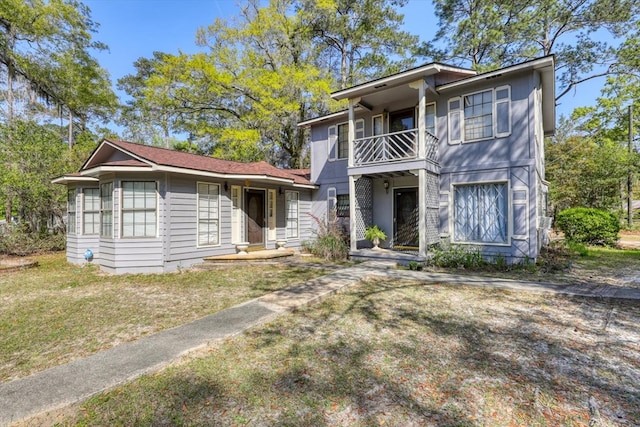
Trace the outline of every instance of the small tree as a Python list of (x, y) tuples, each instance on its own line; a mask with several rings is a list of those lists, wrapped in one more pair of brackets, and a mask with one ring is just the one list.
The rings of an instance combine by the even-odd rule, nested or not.
[(555, 223), (556, 227), (562, 231), (567, 241), (593, 245), (609, 246), (615, 244), (619, 237), (620, 224), (618, 218), (609, 212), (592, 208), (573, 208), (562, 211), (557, 215)]

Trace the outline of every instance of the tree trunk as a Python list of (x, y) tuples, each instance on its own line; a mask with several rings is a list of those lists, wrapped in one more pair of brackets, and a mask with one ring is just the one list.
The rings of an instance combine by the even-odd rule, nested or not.
[(73, 142), (74, 144), (73, 137), (73, 114), (71, 110), (72, 109), (69, 109), (68, 128), (68, 143), (70, 151), (73, 147)]

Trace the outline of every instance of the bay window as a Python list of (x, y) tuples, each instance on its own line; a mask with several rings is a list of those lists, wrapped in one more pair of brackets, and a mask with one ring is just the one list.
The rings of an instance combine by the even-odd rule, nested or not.
[(98, 234), (100, 226), (100, 190), (97, 188), (93, 189), (84, 189), (83, 194), (83, 234), (90, 235)]

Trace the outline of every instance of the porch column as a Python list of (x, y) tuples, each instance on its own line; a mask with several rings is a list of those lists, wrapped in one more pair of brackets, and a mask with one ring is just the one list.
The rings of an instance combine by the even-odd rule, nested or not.
[(410, 87), (414, 89), (418, 89), (419, 100), (418, 107), (418, 116), (417, 120), (418, 136), (418, 159), (424, 159), (426, 155), (426, 122), (425, 118), (426, 114), (426, 90), (427, 84), (423, 79), (415, 82), (410, 83)]
[(427, 176), (427, 172), (424, 168), (420, 168), (418, 172), (418, 209), (419, 221), (418, 225), (419, 229), (419, 257), (426, 257), (427, 249), (427, 208), (426, 204)]
[(348, 167), (354, 167), (354, 151), (355, 129), (355, 107), (360, 100), (360, 98), (355, 98), (353, 99), (349, 99), (348, 112)]
[(350, 222), (349, 220), (350, 228), (350, 251), (357, 251), (357, 227), (356, 204), (357, 203), (356, 196), (356, 187), (355, 183), (359, 176), (353, 176), (349, 175), (349, 194)]

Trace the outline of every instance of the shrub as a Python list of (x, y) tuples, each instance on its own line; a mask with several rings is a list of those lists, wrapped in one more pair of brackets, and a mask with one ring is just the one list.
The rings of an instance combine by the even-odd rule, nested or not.
[(0, 254), (23, 256), (49, 251), (64, 250), (66, 242), (65, 235), (61, 233), (56, 234), (29, 232), (25, 227), (17, 225), (9, 225), (4, 227), (0, 231)]
[(315, 232), (316, 238), (311, 241), (304, 242), (303, 247), (315, 256), (332, 261), (336, 261), (347, 260), (349, 253), (349, 241), (348, 236), (341, 228), (338, 219), (329, 220), (325, 222), (313, 215), (309, 214), (319, 227)]
[(615, 244), (618, 239), (618, 233), (620, 230), (620, 224), (616, 216), (606, 211), (592, 208), (571, 208), (563, 211), (558, 214), (555, 221), (556, 227), (562, 231), (568, 241), (590, 245), (610, 246)]
[(429, 264), (439, 267), (448, 268), (477, 268), (484, 265), (485, 262), (479, 249), (472, 247), (466, 247), (458, 245), (438, 245), (432, 249), (432, 255), (429, 261)]

